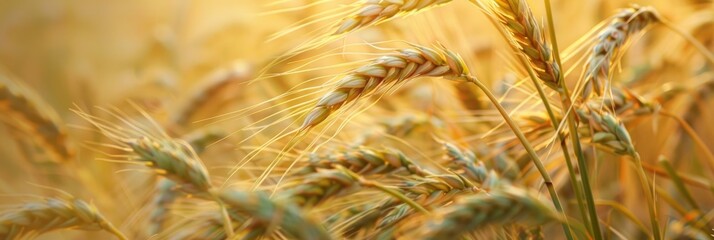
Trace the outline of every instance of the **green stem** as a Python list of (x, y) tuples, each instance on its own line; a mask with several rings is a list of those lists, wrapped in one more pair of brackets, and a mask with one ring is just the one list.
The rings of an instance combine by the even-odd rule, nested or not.
[[(473, 76), (461, 76), (467, 81), (473, 83), (482, 90), (489, 99), (494, 105), (502, 116), (505, 121), (524, 147), (542, 177), (551, 197), (553, 203), (556, 209), (560, 214), (564, 214), (562, 206), (549, 174), (534, 149), (504, 108), (498, 101), (498, 100), (490, 91), (486, 86)], [(568, 224), (562, 223), (566, 234), (572, 234), (569, 229)]]
[[(589, 231), (593, 231), (589, 226), (589, 220), (584, 208), (579, 206), (585, 206), (583, 200), (582, 191), (579, 186), (579, 182), (574, 167), (573, 167), (569, 152), (565, 139), (566, 139), (558, 128), (560, 121), (555, 116), (548, 99), (538, 81), (538, 79), (535, 75), (532, 68), (527, 64), (527, 60), (523, 54), (517, 54), (521, 62), (527, 70), (530, 78), (536, 88), (540, 98), (542, 100), (549, 117), (552, 125), (557, 135), (564, 156), (570, 179), (577, 201), (581, 216), (584, 219)], [(565, 232), (567, 239), (574, 239), (568, 228)], [(567, 225), (567, 218), (566, 223)]]
[(634, 152), (631, 155), (636, 165), (636, 171), (641, 182), (646, 199), (648, 204), (648, 208), (653, 234), (655, 240), (661, 240), (661, 231), (660, 231), (657, 217), (656, 206), (654, 202), (654, 193), (651, 185), (644, 171), (644, 168), (640, 157), (638, 153)]
[(118, 238), (118, 239), (123, 240), (128, 240), (128, 238), (120, 231), (115, 227), (113, 225), (109, 224), (110, 225), (106, 226), (107, 230)]
[[(576, 125), (577, 118), (574, 111), (571, 111), (572, 103), (568, 89), (563, 77), (563, 74), (560, 74), (559, 85), (560, 83), (561, 88), (558, 92), (560, 96), (563, 107), (563, 111), (567, 114), (567, 122), (574, 150), (578, 161), (578, 165), (581, 170), (581, 177), (584, 191), (586, 198), (587, 205), (590, 215), (590, 222), (592, 227), (594, 239), (599, 240), (603, 239), (599, 224), (598, 217), (588, 173), (589, 173), (586, 160), (582, 150)], [(553, 53), (555, 60), (562, 69), (562, 64), (556, 36), (550, 0), (544, 0), (547, 14), (547, 20), (550, 31), (549, 32), (550, 37), (553, 48)]]
[(678, 173), (677, 173), (669, 162), (664, 156), (660, 156), (659, 162), (667, 172), (675, 186), (680, 193), (682, 195), (692, 208), (692, 209), (699, 210), (699, 207), (693, 197), (687, 189)]
[(708, 165), (712, 173), (714, 173), (714, 155), (703, 140), (699, 137), (694, 129), (683, 119), (675, 114), (662, 110), (660, 110), (658, 114), (669, 117), (675, 120), (690, 137), (698, 147), (702, 150), (706, 157), (708, 161)]

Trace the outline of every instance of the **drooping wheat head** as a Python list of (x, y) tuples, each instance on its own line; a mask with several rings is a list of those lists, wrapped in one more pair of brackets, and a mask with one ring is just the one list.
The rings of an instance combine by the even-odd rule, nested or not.
[(594, 94), (600, 96), (604, 94), (609, 89), (608, 85), (611, 78), (611, 67), (617, 59), (621, 49), (633, 35), (650, 25), (659, 21), (658, 13), (651, 7), (646, 7), (634, 6), (622, 10), (615, 16), (607, 27), (599, 33), (594, 47), (587, 62), (585, 73), (584, 85), (582, 93), (582, 98), (587, 98)]
[(493, 224), (525, 223), (528, 224), (541, 224), (558, 219), (557, 214), (549, 207), (535, 196), (525, 190), (511, 186), (505, 186), (501, 188), (492, 190), (491, 192), (467, 196), (459, 199), (452, 205), (441, 209), (436, 213), (436, 217), (427, 223), (424, 239), (457, 239), (463, 234)]
[[(240, 62), (233, 66), (221, 69), (211, 74), (206, 81), (196, 88), (192, 95), (188, 100), (181, 108), (177, 110), (173, 117), (173, 122), (181, 126), (188, 124), (190, 119), (198, 112), (214, 101), (222, 101), (220, 98), (225, 91), (237, 89), (235, 88), (230, 88), (245, 81), (251, 77), (252, 71), (250, 65)], [(235, 94), (232, 96), (239, 95), (240, 94)]]
[(337, 26), (337, 30), (332, 35), (341, 35), (355, 30), (361, 28), (377, 24), (384, 21), (391, 19), (399, 15), (411, 14), (430, 7), (435, 7), (452, 1), (450, 0), (366, 0), (359, 4), (360, 9), (341, 21)]
[(1, 117), (15, 124), (21, 125), (21, 129), (28, 132), (35, 138), (40, 145), (46, 147), (47, 151), (52, 157), (51, 159), (57, 161), (65, 161), (70, 159), (73, 155), (74, 151), (69, 143), (67, 133), (56, 112), (31, 91), (8, 77), (4, 73), (0, 72), (0, 109), (3, 113)]
[(458, 174), (465, 176), (470, 180), (475, 182), (479, 184), (483, 183), (486, 179), (488, 175), (488, 170), (485, 165), (482, 161), (477, 160), (475, 154), (471, 151), (467, 150), (463, 151), (456, 146), (450, 143), (443, 143), (446, 153), (445, 157), (451, 162), (455, 165), (454, 171)]
[(404, 49), (395, 54), (380, 57), (370, 64), (359, 68), (348, 74), (339, 81), (334, 89), (322, 97), (307, 115), (301, 129), (307, 129), (313, 127), (326, 120), (326, 118), (346, 104), (368, 96), (377, 90), (384, 89), (407, 80), (419, 77), (458, 77), (469, 73), (464, 62), (459, 55), (442, 47), (436, 50), (416, 45), (413, 49)]
[(616, 118), (612, 113), (602, 110), (593, 109), (587, 106), (580, 106), (576, 111), (583, 126), (579, 131), (585, 136), (589, 136), (592, 143), (604, 149), (617, 154), (634, 156), (636, 153), (629, 134), (623, 123)]
[(127, 239), (120, 231), (109, 222), (105, 218), (93, 205), (79, 199), (73, 198), (46, 198), (44, 201), (30, 202), (12, 209), (0, 215), (0, 238), (5, 239), (16, 239), (30, 236), (34, 236), (51, 231), (63, 229), (78, 229), (90, 231), (103, 230), (107, 231), (122, 239)]
[(493, 11), (513, 39), (512, 44), (516, 44), (515, 48), (523, 52), (539, 79), (547, 86), (555, 90), (560, 89), (559, 82), (561, 72), (561, 68), (553, 58), (550, 45), (545, 40), (544, 33), (535, 18), (530, 8), (525, 0), (497, 0), (493, 2)]
[(136, 155), (132, 160), (143, 162), (149, 167), (155, 169), (157, 173), (166, 177), (182, 185), (182, 189), (197, 193), (208, 193), (211, 186), (208, 172), (198, 157), (188, 144), (182, 142), (178, 139), (152, 139), (148, 137), (142, 137), (125, 142)]

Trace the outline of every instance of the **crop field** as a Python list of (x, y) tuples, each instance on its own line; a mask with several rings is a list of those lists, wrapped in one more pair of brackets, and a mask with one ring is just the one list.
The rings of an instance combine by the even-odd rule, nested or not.
[(0, 239), (304, 239), (309, 240), (338, 239), (583, 239), (714, 239), (714, 2), (707, 0), (252, 0), (165, 1), (5, 0), (0, 1)]

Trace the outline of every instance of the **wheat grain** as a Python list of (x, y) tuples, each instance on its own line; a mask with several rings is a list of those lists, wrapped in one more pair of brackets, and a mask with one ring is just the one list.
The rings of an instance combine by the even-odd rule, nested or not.
[(13, 239), (20, 238), (24, 236), (36, 235), (59, 229), (78, 229), (90, 231), (103, 230), (107, 231), (115, 235), (122, 240), (127, 238), (120, 232), (97, 211), (96, 207), (79, 199), (73, 198), (47, 198), (41, 202), (32, 202), (24, 204), (4, 213), (0, 217), (0, 238), (5, 239)]
[(410, 14), (431, 7), (438, 6), (452, 1), (450, 0), (367, 0), (359, 4), (360, 9), (341, 21), (337, 26), (337, 29), (333, 35), (342, 35), (360, 28), (376, 24), (393, 18), (399, 15)]
[(372, 63), (355, 70), (340, 80), (335, 88), (320, 99), (314, 108), (309, 111), (302, 125), (302, 129), (314, 127), (325, 120), (328, 116), (342, 107), (346, 104), (374, 93), (376, 90), (418, 77), (457, 77), (468, 73), (467, 67), (461, 58), (456, 54), (442, 47), (438, 51), (420, 46), (414, 48), (401, 50), (396, 54), (388, 55), (378, 58)]
[(582, 97), (587, 98), (593, 93), (597, 95), (602, 95), (609, 89), (608, 83), (611, 78), (610, 74), (611, 68), (622, 47), (633, 35), (651, 24), (659, 21), (658, 15), (652, 7), (646, 7), (632, 6), (634, 7), (624, 9), (618, 13), (607, 27), (598, 34), (597, 41), (587, 62)]

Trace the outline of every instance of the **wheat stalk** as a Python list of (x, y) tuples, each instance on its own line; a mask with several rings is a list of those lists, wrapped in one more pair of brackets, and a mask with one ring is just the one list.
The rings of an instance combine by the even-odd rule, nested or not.
[(453, 205), (441, 209), (436, 213), (437, 217), (431, 220), (427, 225), (427, 230), (424, 239), (457, 239), (464, 233), (492, 224), (526, 223), (531, 224), (541, 224), (558, 219), (558, 215), (549, 207), (543, 203), (535, 196), (522, 189), (510, 186), (506, 186), (487, 193), (468, 196), (458, 199)]
[(341, 21), (337, 26), (337, 30), (332, 35), (342, 35), (360, 28), (377, 24), (381, 22), (386, 21), (400, 15), (411, 14), (427, 8), (441, 5), (449, 2), (452, 0), (367, 0), (359, 4), (360, 9)]
[(622, 47), (633, 35), (651, 24), (659, 21), (658, 15), (652, 7), (646, 7), (632, 6), (634, 7), (624, 9), (618, 13), (607, 27), (598, 34), (597, 41), (592, 51), (587, 63), (583, 90), (582, 96), (586, 98), (592, 94), (601, 95), (607, 91), (611, 68)]
[(521, 50), (527, 58), (529, 62), (539, 79), (547, 86), (555, 90), (560, 88), (559, 83), (561, 76), (561, 69), (558, 63), (553, 60), (550, 46), (546, 41), (542, 31), (525, 0), (495, 0), (493, 3), (494, 8), (493, 12), (497, 15), (500, 21), (510, 34), (514, 41), (509, 41), (517, 49)]
[(3, 73), (0, 73), (0, 111), (4, 112), (3, 117), (9, 121), (14, 119), (19, 124), (23, 125), (22, 129), (27, 131), (38, 140), (38, 143), (45, 147), (52, 156), (54, 160), (63, 161), (70, 159), (73, 155), (74, 151), (68, 142), (68, 137), (65, 129), (57, 116), (57, 113), (37, 96), (27, 88), (13, 81)]
[(301, 129), (307, 129), (315, 126), (324, 121), (329, 115), (338, 110), (346, 104), (368, 96), (376, 91), (416, 77), (457, 77), (468, 73), (468, 69), (459, 55), (442, 47), (438, 50), (418, 46), (412, 49), (404, 49), (395, 54), (383, 56), (375, 60), (370, 64), (356, 69), (340, 80), (335, 88), (320, 99), (307, 115)]
[(24, 204), (4, 213), (0, 216), (0, 238), (5, 239), (14, 239), (26, 236), (40, 234), (55, 230), (64, 229), (78, 229), (90, 231), (104, 230), (113, 234), (120, 239), (127, 239), (118, 229), (105, 219), (93, 205), (79, 199), (73, 198), (47, 198), (43, 201), (39, 202), (31, 202)]

